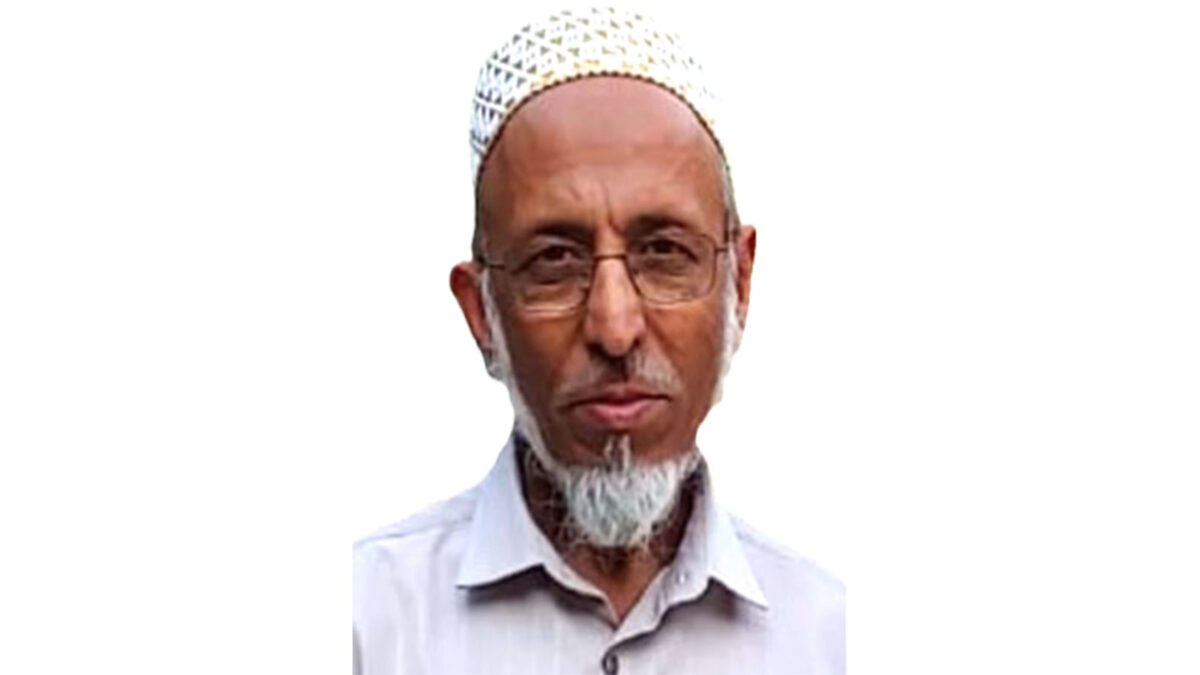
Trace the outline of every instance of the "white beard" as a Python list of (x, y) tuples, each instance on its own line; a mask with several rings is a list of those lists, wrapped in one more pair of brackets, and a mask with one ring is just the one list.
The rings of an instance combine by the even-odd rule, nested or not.
[[(528, 407), (513, 376), (509, 351), (492, 292), (489, 273), (484, 273), (482, 287), (485, 314), (492, 342), (490, 354), (484, 352), (488, 373), (506, 385), (514, 410), (516, 430), (528, 443), (537, 463), (558, 490), (567, 512), (566, 530), (571, 537), (593, 547), (610, 549), (645, 550), (656, 531), (668, 520), (679, 498), (682, 485), (700, 464), (701, 456), (695, 446), (683, 454), (652, 464), (637, 462), (633, 455), (629, 434), (616, 434), (609, 438), (603, 452), (604, 463), (600, 465), (572, 465), (561, 462), (547, 447), (538, 424)], [(741, 327), (736, 314), (736, 294), (731, 273), (725, 285), (723, 330), (718, 380), (713, 393), (713, 406), (720, 400), (723, 380), (740, 340)]]

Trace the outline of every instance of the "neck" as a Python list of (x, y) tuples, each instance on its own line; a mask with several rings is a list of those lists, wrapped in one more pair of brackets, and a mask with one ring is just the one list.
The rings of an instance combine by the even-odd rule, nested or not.
[(620, 623), (632, 608), (658, 572), (672, 561), (682, 541), (694, 502), (693, 479), (685, 481), (675, 507), (660, 526), (656, 527), (646, 546), (632, 549), (596, 547), (580, 541), (571, 525), (562, 495), (525, 444), (519, 446), (523, 495), (535, 523), (570, 567), (604, 593), (615, 622)]

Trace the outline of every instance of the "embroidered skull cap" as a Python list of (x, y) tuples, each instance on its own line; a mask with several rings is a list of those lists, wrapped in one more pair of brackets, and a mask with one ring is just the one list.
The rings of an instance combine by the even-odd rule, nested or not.
[(678, 35), (664, 29), (644, 14), (611, 8), (594, 8), (580, 11), (563, 10), (522, 28), (489, 56), (481, 69), (476, 83), (470, 133), (471, 166), (474, 182), (478, 184), (482, 165), (509, 118), (526, 102), (540, 92), (570, 81), (591, 76), (624, 76), (651, 82), (673, 93), (689, 106), (712, 137), (725, 162), (724, 150), (715, 132), (716, 98), (706, 85), (702, 66), (684, 48)]

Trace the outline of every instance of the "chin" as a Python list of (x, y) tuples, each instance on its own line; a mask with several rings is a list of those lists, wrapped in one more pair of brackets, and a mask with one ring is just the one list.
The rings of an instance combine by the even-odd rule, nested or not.
[(613, 441), (628, 436), (630, 440), (630, 453), (637, 463), (645, 465), (654, 464), (684, 455), (694, 447), (694, 434), (685, 434), (681, 432), (669, 433), (639, 433), (636, 429), (626, 432), (613, 432), (606, 435), (595, 445), (589, 445), (587, 449), (588, 455), (598, 461), (606, 461), (605, 451)]

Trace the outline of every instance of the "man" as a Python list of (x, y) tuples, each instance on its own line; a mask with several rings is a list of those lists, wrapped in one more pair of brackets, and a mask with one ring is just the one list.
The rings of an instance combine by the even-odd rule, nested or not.
[(472, 260), (453, 267), (450, 284), (490, 373), (507, 385), (515, 412), (514, 432), (483, 484), (364, 540), (355, 547), (355, 671), (362, 673), (844, 673), (844, 590), (838, 581), (752, 531), (717, 507), (695, 439), (698, 427), (719, 396), (720, 383), (746, 322), (756, 241), (755, 230), (738, 222), (727, 165), (700, 70), (676, 38), (639, 15), (597, 10), (558, 14), (523, 29), (488, 59), (477, 86), (471, 138), (476, 180), (476, 224)]

